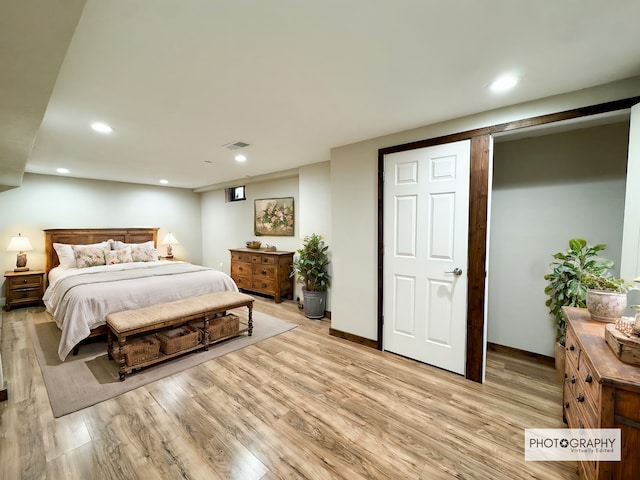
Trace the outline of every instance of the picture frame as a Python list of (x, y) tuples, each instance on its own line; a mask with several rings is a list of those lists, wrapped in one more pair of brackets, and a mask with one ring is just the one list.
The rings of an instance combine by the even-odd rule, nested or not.
[(254, 199), (254, 234), (257, 236), (294, 236), (295, 230), (294, 197), (283, 197), (279, 198)]

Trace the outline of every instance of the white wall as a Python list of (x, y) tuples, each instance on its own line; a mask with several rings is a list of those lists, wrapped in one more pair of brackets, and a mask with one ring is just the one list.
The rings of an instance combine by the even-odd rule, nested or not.
[[(159, 227), (159, 243), (167, 231), (172, 231), (181, 245), (174, 246), (174, 255), (179, 259), (200, 264), (202, 252), (200, 214), (200, 195), (184, 189), (151, 186), (31, 174), (24, 174), (23, 186), (0, 192), (0, 260), (5, 270), (14, 269), (16, 260), (15, 254), (5, 251), (11, 237), (19, 232), (29, 238), (34, 250), (28, 253), (28, 266), (32, 269), (43, 269), (45, 265), (43, 229), (58, 228)], [(160, 252), (165, 254), (164, 247), (160, 246)], [(4, 297), (4, 288), (0, 285)]]
[[(329, 273), (333, 274), (331, 210), (330, 175), (330, 163), (329, 161), (300, 168), (299, 180), (300, 202), (300, 216), (299, 229), (296, 233), (298, 237), (298, 245), (296, 249), (300, 247), (305, 236), (315, 233), (322, 236), (329, 248), (328, 253), (332, 262), (329, 266)], [(331, 311), (332, 307), (331, 299), (332, 295), (332, 288), (328, 289), (326, 304), (326, 309)], [(302, 285), (296, 281), (296, 293), (294, 298), (302, 298)]]
[(627, 154), (628, 122), (518, 140), (495, 143), (494, 157), (489, 264), (488, 341), (549, 356), (554, 356), (555, 322), (545, 305), (544, 280), (554, 253), (567, 250), (569, 238), (582, 237), (591, 245), (603, 243), (608, 247), (601, 255), (615, 262), (617, 276), (620, 268)]
[[(244, 247), (246, 241), (256, 239), (285, 251), (294, 251), (299, 248), (303, 237), (311, 233), (322, 234), (331, 248), (331, 233), (329, 173), (329, 161), (299, 168), (298, 176), (248, 183), (246, 187), (247, 201), (226, 202), (224, 189), (214, 190), (202, 193), (202, 209), (203, 264), (230, 273), (230, 259), (229, 248)], [(265, 198), (294, 196), (295, 224), (295, 233), (293, 237), (275, 236), (266, 236), (254, 237), (254, 200)], [(296, 285), (296, 295), (301, 297), (300, 286)], [(327, 300), (328, 309), (330, 305), (330, 293)]]
[(278, 250), (291, 251), (297, 249), (298, 241), (296, 236), (289, 237), (283, 236), (265, 236), (255, 237), (254, 232), (254, 200), (258, 199), (282, 197), (294, 197), (295, 230), (297, 235), (300, 214), (299, 209), (298, 180), (297, 176), (246, 184), (246, 201), (226, 202), (224, 189), (210, 191), (201, 194), (201, 212), (203, 255), (203, 264), (230, 273), (230, 257), (229, 248), (245, 247), (246, 241), (259, 239), (263, 244), (275, 245)]
[(378, 230), (377, 207), (378, 196), (377, 187), (378, 149), (521, 119), (624, 98), (640, 95), (640, 76), (622, 81), (497, 110), (435, 124), (332, 149), (331, 154), (332, 242), (333, 261), (332, 328), (370, 339), (377, 339), (377, 238)]

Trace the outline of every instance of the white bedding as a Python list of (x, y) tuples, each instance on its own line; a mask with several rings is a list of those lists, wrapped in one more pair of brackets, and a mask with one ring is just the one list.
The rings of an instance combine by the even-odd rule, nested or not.
[(82, 340), (89, 336), (90, 330), (104, 324), (107, 315), (114, 312), (142, 307), (208, 293), (227, 290), (238, 291), (237, 286), (229, 276), (220, 271), (183, 262), (159, 261), (157, 262), (138, 262), (99, 266), (77, 269), (52, 269), (49, 275), (49, 284), (43, 298), (47, 311), (52, 315), (62, 332), (58, 351), (59, 357), (63, 361), (72, 349)]

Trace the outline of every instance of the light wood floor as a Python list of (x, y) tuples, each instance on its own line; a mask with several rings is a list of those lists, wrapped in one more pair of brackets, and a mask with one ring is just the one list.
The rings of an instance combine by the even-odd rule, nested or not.
[(481, 385), (445, 371), (329, 336), (329, 322), (307, 320), (292, 301), (277, 305), (259, 298), (255, 309), (299, 324), (298, 328), (81, 411), (57, 419), (53, 418), (41, 373), (25, 329), (33, 308), (3, 312), (2, 353), (5, 375), (9, 383), (9, 400), (0, 404), (0, 478), (5, 479), (266, 479), (510, 479), (577, 479), (575, 462), (524, 462), (524, 428), (562, 428), (560, 384), (552, 367), (528, 358), (490, 351), (486, 383)]

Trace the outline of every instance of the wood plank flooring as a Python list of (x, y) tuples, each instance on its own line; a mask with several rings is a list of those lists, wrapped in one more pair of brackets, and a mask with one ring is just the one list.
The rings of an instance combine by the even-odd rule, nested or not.
[(329, 321), (306, 320), (293, 301), (279, 304), (258, 297), (254, 309), (300, 324), (293, 330), (91, 407), (57, 419), (53, 417), (41, 374), (25, 326), (37, 309), (19, 309), (4, 313), (1, 345), (5, 376), (9, 384), (9, 400), (0, 403), (0, 479), (267, 479), (516, 479), (578, 479), (575, 462), (524, 462), (524, 428), (563, 428), (561, 408), (561, 386), (551, 365), (507, 352), (488, 352), (487, 382), (479, 385), (449, 372), (329, 336)]

